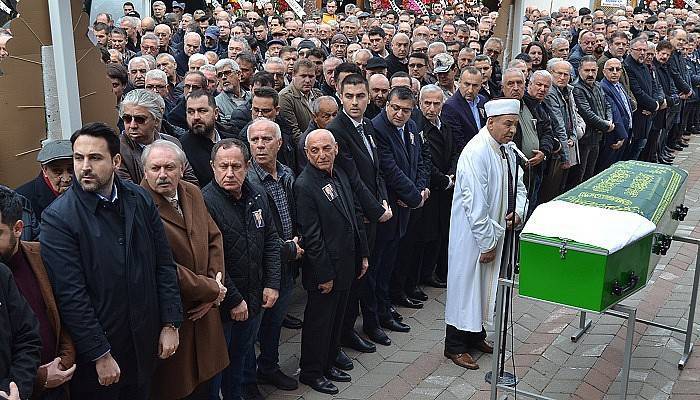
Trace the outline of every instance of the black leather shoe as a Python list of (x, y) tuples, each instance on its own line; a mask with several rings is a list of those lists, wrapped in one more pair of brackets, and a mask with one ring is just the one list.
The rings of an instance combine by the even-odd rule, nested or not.
[(386, 320), (380, 321), (380, 325), (382, 328), (396, 332), (400, 332), (405, 333), (410, 331), (410, 326), (407, 325), (401, 322), (396, 321), (392, 319), (388, 319), (390, 320)]
[(301, 329), (303, 324), (302, 320), (299, 319), (289, 314), (287, 314), (284, 318), (282, 324), (283, 327), (296, 330)]
[(423, 304), (419, 301), (418, 301), (411, 299), (404, 295), (400, 298), (394, 299), (393, 303), (399, 306), (415, 309), (419, 309), (423, 308)]
[(393, 319), (399, 322), (403, 321), (403, 317), (392, 305), (390, 308), (390, 313)]
[(422, 291), (419, 287), (415, 287), (415, 288), (407, 290), (406, 293), (407, 297), (418, 301), (427, 301), (429, 298), (427, 294)]
[(684, 148), (680, 146), (676, 143), (673, 144), (669, 146), (669, 147), (674, 150), (678, 151), (682, 151)]
[(326, 372), (325, 377), (331, 381), (340, 382), (350, 382), (351, 380), (351, 376), (345, 372), (335, 367), (332, 367)]
[(682, 141), (678, 141), (677, 144), (679, 146), (685, 148), (689, 147), (690, 146), (686, 143)]
[(281, 390), (289, 391), (298, 389), (298, 384), (297, 380), (285, 374), (279, 369), (273, 373), (267, 374), (257, 371), (257, 381), (260, 383), (272, 385)]
[(445, 288), (447, 287), (447, 283), (434, 276), (430, 278), (423, 281), (424, 285), (436, 288)]
[(321, 377), (313, 379), (305, 379), (300, 376), (300, 382), (306, 385), (319, 392), (332, 395), (338, 394), (339, 392), (338, 388), (330, 381), (325, 377)]
[(391, 345), (391, 341), (390, 339), (383, 330), (379, 328), (369, 329), (363, 331), (368, 337), (372, 341), (378, 344), (382, 345), (387, 346)]
[(242, 398), (246, 400), (263, 400), (264, 398), (262, 394), (259, 390), (257, 386), (257, 384), (247, 384), (243, 386), (242, 394)]
[(354, 365), (352, 361), (346, 353), (341, 349), (338, 353), (337, 357), (334, 361), (334, 366), (341, 370), (348, 371), (353, 369)]
[(341, 339), (341, 346), (351, 348), (359, 352), (366, 353), (371, 353), (376, 352), (376, 346), (372, 343), (367, 341), (360, 336), (356, 331), (352, 330), (349, 335)]
[(666, 165), (672, 165), (673, 163), (673, 161), (667, 159), (661, 158), (659, 158), (658, 163)]

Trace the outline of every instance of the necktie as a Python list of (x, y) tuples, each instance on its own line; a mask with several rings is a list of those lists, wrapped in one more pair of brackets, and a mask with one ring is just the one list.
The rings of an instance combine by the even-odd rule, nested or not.
[(623, 91), (622, 86), (619, 82), (615, 86), (624, 106), (626, 112), (630, 120), (630, 125), (631, 123), (632, 117), (630, 108), (628, 102), (626, 93)]
[(515, 206), (515, 195), (513, 185), (513, 176), (510, 167), (509, 159), (506, 154), (505, 147), (501, 144), (500, 149), (503, 157), (506, 161), (507, 170), (508, 176), (508, 183), (507, 206), (507, 210), (506, 215), (510, 214), (510, 213), (514, 212)]
[(404, 128), (402, 127), (398, 128), (397, 128), (399, 135), (399, 136), (401, 140), (405, 147), (406, 144), (406, 141), (404, 135)]
[(361, 124), (357, 126), (357, 130), (364, 144), (371, 159), (374, 160), (373, 155), (372, 149), (364, 131), (363, 124)]
[(171, 205), (178, 213), (181, 216), (183, 216), (183, 214), (178, 201), (176, 198), (172, 198), (168, 199), (168, 201)]

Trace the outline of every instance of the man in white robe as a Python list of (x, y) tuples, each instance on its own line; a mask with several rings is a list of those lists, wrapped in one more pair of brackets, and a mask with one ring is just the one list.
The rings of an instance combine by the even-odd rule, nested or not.
[[(509, 256), (503, 252), (506, 233), (513, 223), (518, 227), (525, 212), (527, 195), (522, 179), (523, 171), (518, 167), (513, 149), (504, 145), (511, 142), (516, 131), (520, 106), (519, 101), (511, 99), (498, 99), (486, 103), (487, 123), (462, 151), (457, 166), (455, 187), (452, 204), (449, 239), (447, 297), (445, 319), (446, 325), (445, 356), (461, 367), (478, 370), (478, 365), (467, 351), (472, 349), (488, 353), (494, 350), (485, 340), (486, 332), (483, 325), (492, 325), (495, 309), (495, 297), (502, 258)], [(511, 198), (509, 202), (509, 175), (514, 178), (517, 172), (517, 185), (511, 181)]]

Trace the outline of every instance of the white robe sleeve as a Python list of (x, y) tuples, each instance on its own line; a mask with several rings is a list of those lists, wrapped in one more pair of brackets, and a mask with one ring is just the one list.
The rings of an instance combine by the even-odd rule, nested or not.
[[(461, 181), (459, 187), (459, 192), (455, 192), (455, 196), (459, 196), (460, 202), (465, 212), (469, 226), (482, 254), (495, 248), (499, 240), (503, 236), (505, 229), (489, 216), (490, 206), (487, 195), (487, 187), (491, 184), (500, 184), (502, 178), (498, 175), (489, 174), (488, 161), (480, 154), (471, 153), (470, 157), (461, 157), (460, 162), (462, 168), (458, 168), (457, 178)], [(496, 208), (500, 205), (492, 205)]]
[(527, 195), (527, 190), (524, 184), (523, 178), (524, 172), (520, 166), (517, 166), (518, 180), (517, 184), (516, 207), (516, 212), (521, 220), (521, 225), (523, 224), (528, 207), (529, 207)]

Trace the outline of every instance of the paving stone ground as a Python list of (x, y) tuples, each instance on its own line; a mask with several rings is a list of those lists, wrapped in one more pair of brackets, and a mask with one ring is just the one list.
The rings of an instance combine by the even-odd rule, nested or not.
[[(593, 321), (591, 329), (576, 343), (571, 342), (570, 335), (577, 329), (579, 317), (576, 311), (562, 307), (515, 296), (513, 304), (513, 340), (508, 342), (508, 347), (514, 346), (515, 358), (508, 352), (507, 370), (512, 371), (514, 363), (521, 389), (546, 395), (558, 399), (575, 399), (588, 400), (621, 398), (620, 375), (627, 321), (608, 315), (588, 314)], [(421, 310), (399, 309), (412, 329), (408, 334), (388, 332), (393, 344), (387, 347), (377, 345), (377, 353), (361, 354), (347, 349), (356, 366), (351, 372), (352, 382), (339, 384), (340, 394), (333, 396), (319, 394), (303, 384), (294, 392), (279, 391), (269, 386), (260, 386), (267, 399), (331, 399), (414, 400), (489, 399), (489, 387), (484, 381), (484, 375), (491, 365), (491, 356), (473, 353), (482, 369), (475, 371), (462, 369), (443, 357), (445, 291), (439, 289), (427, 288), (430, 299)], [(700, 350), (692, 355), (684, 370), (679, 370), (677, 364), (683, 351), (684, 335), (636, 323), (628, 398), (652, 400), (676, 399), (681, 400), (700, 399)], [(693, 245), (674, 242), (666, 256), (661, 259), (647, 287), (622, 303), (637, 308), (637, 317), (686, 329), (697, 248)], [(676, 164), (689, 171), (685, 205), (691, 209), (676, 233), (700, 238), (700, 138), (694, 136), (690, 146), (678, 154)], [(280, 349), (281, 367), (288, 374), (296, 374), (300, 349), (300, 331), (283, 330)], [(291, 312), (301, 318), (306, 295), (298, 288)], [(693, 332), (696, 339), (700, 329), (697, 312)], [(499, 391), (499, 399), (506, 394)]]

